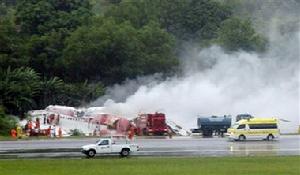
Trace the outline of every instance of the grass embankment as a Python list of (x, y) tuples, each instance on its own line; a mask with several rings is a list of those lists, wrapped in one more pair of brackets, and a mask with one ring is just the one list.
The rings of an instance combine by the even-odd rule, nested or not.
[(255, 175), (294, 175), (292, 174), (298, 175), (300, 172), (300, 156), (286, 156), (284, 157), (231, 157), (209, 158), (205, 157), (199, 158), (159, 158), (155, 157), (139, 158), (129, 158), (121, 159), (117, 158), (99, 159), (43, 159), (39, 160), (33, 159), (0, 160), (0, 174), (7, 175), (62, 175), (66, 174), (77, 175), (86, 175), (90, 174), (101, 175), (136, 175), (156, 175), (160, 174), (165, 175), (216, 175), (228, 175), (232, 174)]

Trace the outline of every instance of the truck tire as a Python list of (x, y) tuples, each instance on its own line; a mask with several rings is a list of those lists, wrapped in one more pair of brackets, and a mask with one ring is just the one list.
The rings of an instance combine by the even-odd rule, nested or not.
[(143, 129), (143, 134), (144, 136), (148, 136), (150, 134), (148, 133), (146, 128)]
[(88, 151), (87, 154), (88, 157), (91, 158), (95, 156), (96, 152), (96, 151), (92, 149)]
[(211, 130), (203, 130), (203, 137), (212, 137), (213, 133), (213, 131)]
[(266, 139), (269, 141), (273, 140), (274, 138), (275, 137), (271, 134), (269, 134)]
[(245, 141), (246, 139), (247, 138), (243, 135), (240, 135), (239, 137), (239, 141)]
[(120, 153), (122, 157), (126, 157), (129, 156), (130, 152), (130, 150), (125, 148), (126, 149), (122, 149), (121, 153)]

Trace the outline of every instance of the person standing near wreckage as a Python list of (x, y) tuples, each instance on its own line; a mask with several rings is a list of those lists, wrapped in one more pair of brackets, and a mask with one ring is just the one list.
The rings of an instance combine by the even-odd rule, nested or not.
[(59, 127), (58, 131), (58, 135), (60, 139), (62, 136), (62, 131), (61, 127)]
[(170, 127), (167, 128), (167, 133), (170, 139), (172, 139), (172, 129), (171, 131)]
[(46, 114), (43, 114), (43, 124), (46, 125), (46, 120), (47, 122), (46, 115)]
[(50, 125), (46, 132), (46, 135), (49, 137), (51, 137), (51, 127)]
[(17, 131), (17, 137), (20, 138), (21, 138), (22, 134), (22, 129), (20, 125), (17, 125), (17, 129), (16, 127)]
[(54, 124), (51, 128), (51, 137), (54, 138), (55, 136), (55, 130), (56, 128)]
[(14, 139), (18, 138), (17, 137), (17, 132), (14, 128), (12, 129), (11, 130), (11, 137)]

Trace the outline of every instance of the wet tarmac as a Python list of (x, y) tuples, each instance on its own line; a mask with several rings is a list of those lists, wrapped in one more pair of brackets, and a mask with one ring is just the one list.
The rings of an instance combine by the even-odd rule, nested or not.
[[(261, 140), (257, 141), (252, 141), (236, 142), (230, 141), (226, 138), (220, 138), (216, 137), (212, 138), (190, 137), (174, 137), (171, 139), (165, 137), (149, 138), (137, 138), (133, 141), (141, 147), (140, 151), (132, 154), (134, 156), (217, 156), (253, 156), (258, 155), (262, 156), (293, 155), (300, 155), (300, 135), (282, 135), (279, 139), (272, 141), (265, 141)], [(86, 144), (95, 143), (98, 138), (84, 138), (82, 139), (65, 139), (31, 140), (5, 141), (0, 141), (0, 158), (30, 158), (53, 157), (84, 157), (84, 155), (80, 153), (80, 147)]]

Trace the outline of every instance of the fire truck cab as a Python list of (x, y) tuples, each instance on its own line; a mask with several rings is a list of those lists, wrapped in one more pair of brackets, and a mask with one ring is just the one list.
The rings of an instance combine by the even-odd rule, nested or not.
[(137, 130), (137, 135), (163, 135), (167, 134), (168, 128), (166, 123), (166, 119), (165, 114), (161, 113), (156, 113), (152, 114), (139, 114), (139, 116), (135, 119), (134, 120)]

